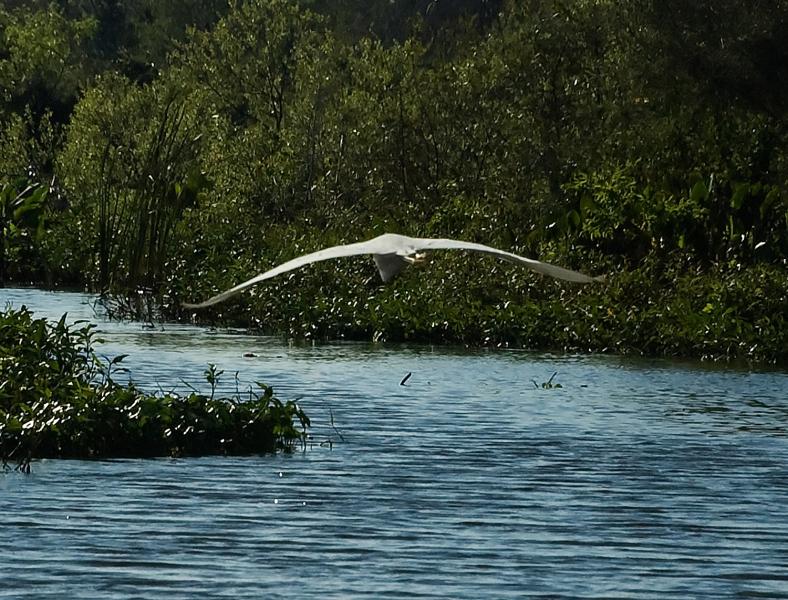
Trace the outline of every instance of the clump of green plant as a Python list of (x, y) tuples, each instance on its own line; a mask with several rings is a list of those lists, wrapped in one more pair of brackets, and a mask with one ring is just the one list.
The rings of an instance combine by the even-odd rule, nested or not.
[[(554, 383), (554, 380), (558, 373), (557, 371), (552, 374), (548, 380), (541, 383), (541, 389), (559, 389), (563, 387), (561, 383)], [(539, 389), (539, 386), (536, 381), (532, 379), (532, 384), (533, 382), (535, 388)]]
[(26, 262), (30, 262), (35, 252), (33, 248), (44, 235), (44, 209), (47, 192), (47, 186), (28, 185), (23, 179), (8, 183), (0, 183), (0, 285), (4, 285), (9, 275), (7, 267), (10, 263), (18, 271), (24, 271), (22, 265)]
[(65, 315), (56, 323), (34, 318), (30, 310), (23, 307), (19, 310), (7, 309), (0, 313), (0, 458), (4, 469), (13, 468), (29, 472), (31, 460), (38, 458), (99, 458), (261, 453), (292, 449), (305, 441), (310, 420), (296, 402), (277, 399), (271, 387), (261, 384), (246, 397), (218, 398), (213, 395), (221, 372), (212, 366), (205, 372), (212, 390), (209, 396), (195, 391), (187, 395), (146, 393), (131, 383), (121, 385), (112, 378), (125, 356), (121, 355), (105, 364), (93, 350), (93, 325), (82, 323), (67, 325)]

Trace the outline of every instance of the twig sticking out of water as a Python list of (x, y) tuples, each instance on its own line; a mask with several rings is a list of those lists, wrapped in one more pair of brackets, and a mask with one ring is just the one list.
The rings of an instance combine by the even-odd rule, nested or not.
[[(556, 370), (547, 381), (542, 383), (541, 388), (545, 389), (562, 388), (562, 385), (559, 383), (552, 383), (557, 374)], [(531, 380), (537, 390), (540, 386), (536, 382), (534, 379)]]
[(345, 443), (345, 438), (337, 428), (335, 425), (334, 421), (333, 412), (331, 408), (329, 406), (330, 418), (330, 424), (332, 428), (337, 434), (343, 443), (344, 441)]
[(412, 372), (408, 372), (400, 382), (400, 385), (403, 386), (405, 385), (407, 381), (411, 378), (412, 374)]

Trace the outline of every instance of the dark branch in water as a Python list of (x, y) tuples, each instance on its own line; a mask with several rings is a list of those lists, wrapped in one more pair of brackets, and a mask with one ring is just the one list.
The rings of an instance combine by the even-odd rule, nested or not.
[(345, 443), (345, 438), (335, 425), (333, 414), (333, 412), (331, 408), (329, 408), (330, 416), (330, 424), (332, 428), (337, 434), (343, 443), (344, 441)]

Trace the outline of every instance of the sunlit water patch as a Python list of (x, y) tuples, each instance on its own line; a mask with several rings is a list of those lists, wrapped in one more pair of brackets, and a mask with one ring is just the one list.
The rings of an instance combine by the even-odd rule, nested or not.
[[(43, 461), (34, 463), (32, 475), (0, 474), (0, 597), (29, 598), (225, 597), (230, 598), (321, 597), (511, 598), (532, 597), (658, 598), (788, 598), (788, 376), (785, 372), (744, 370), (696, 363), (348, 343), (311, 345), (179, 325), (108, 323), (95, 312), (88, 295), (0, 289), (0, 299), (54, 318), (64, 313), (98, 322), (103, 355), (130, 354), (125, 363), (134, 381), (151, 390), (205, 387), (200, 375), (209, 362), (224, 370), (223, 391), (244, 390), (258, 381), (272, 385), (283, 400), (297, 398), (314, 422), (314, 444), (304, 453), (258, 457), (100, 461)], [(541, 387), (556, 372), (553, 389)], [(330, 437), (332, 447), (317, 444)]]

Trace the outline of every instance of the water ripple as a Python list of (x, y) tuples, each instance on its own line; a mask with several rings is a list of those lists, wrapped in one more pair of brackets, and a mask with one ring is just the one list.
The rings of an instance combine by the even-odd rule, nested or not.
[[(354, 344), (288, 345), (276, 340), (167, 325), (153, 332), (132, 324), (101, 323), (105, 355), (128, 353), (132, 379), (151, 389), (203, 384), (199, 375), (209, 361), (225, 371), (224, 390), (245, 389), (257, 380), (272, 384), (282, 399), (297, 398), (314, 420), (314, 441), (333, 438), (333, 448), (318, 446), (291, 455), (182, 459), (36, 462), (31, 475), (0, 474), (0, 536), (1, 598), (401, 598), (788, 598), (788, 403), (784, 396), (788, 375), (778, 371), (751, 372), (698, 364), (602, 357), (564, 357), (521, 352), (476, 352)], [(96, 318), (86, 296), (10, 290), (9, 298), (56, 316), (65, 309), (75, 318)], [(540, 388), (555, 371), (560, 388)]]

